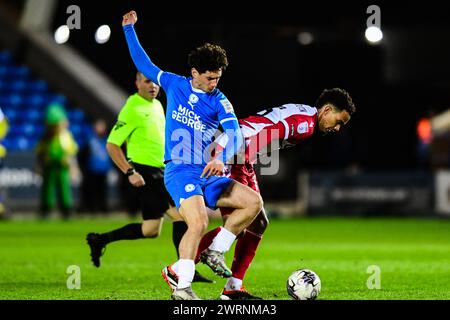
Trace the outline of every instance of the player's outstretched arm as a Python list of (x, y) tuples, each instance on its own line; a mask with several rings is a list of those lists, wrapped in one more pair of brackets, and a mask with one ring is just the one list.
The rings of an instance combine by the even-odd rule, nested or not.
[(123, 18), (122, 24), (124, 31), (130, 54), (135, 65), (138, 70), (144, 74), (147, 78), (159, 85), (158, 76), (161, 70), (151, 61), (149, 57), (140, 44), (134, 29), (134, 25), (137, 21), (137, 15), (135, 11), (131, 11), (124, 15)]

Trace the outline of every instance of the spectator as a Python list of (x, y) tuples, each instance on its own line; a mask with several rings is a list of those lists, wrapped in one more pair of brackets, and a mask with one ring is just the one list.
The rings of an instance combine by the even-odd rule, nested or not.
[(416, 126), (417, 138), (417, 156), (418, 164), (421, 169), (429, 169), (431, 162), (431, 144), (433, 141), (433, 134), (432, 130), (431, 121), (432, 113), (429, 111), (429, 115), (421, 117), (418, 121)]
[(46, 110), (45, 119), (45, 131), (36, 148), (38, 172), (42, 174), (41, 203), (41, 214), (43, 218), (48, 217), (49, 212), (55, 208), (58, 198), (62, 215), (64, 219), (69, 218), (73, 207), (73, 200), (71, 186), (71, 174), (77, 174), (77, 167), (75, 157), (78, 147), (71, 133), (68, 129), (68, 122), (66, 114), (63, 107), (58, 104), (50, 104)]
[(108, 213), (107, 196), (108, 189), (107, 180), (108, 173), (113, 167), (106, 148), (107, 138), (107, 125), (104, 120), (100, 119), (93, 124), (93, 133), (89, 138), (87, 142), (80, 151), (78, 157), (80, 167), (83, 177), (81, 189), (81, 204), (80, 211), (97, 212)]
[[(6, 135), (8, 131), (9, 127), (9, 126), (8, 122), (1, 109), (0, 110), (0, 142)], [(0, 190), (0, 219), (5, 217), (6, 213), (6, 208), (4, 202), (3, 193), (1, 189)], [(3, 160), (6, 156), (6, 149), (1, 143), (0, 146), (0, 171), (3, 165)]]

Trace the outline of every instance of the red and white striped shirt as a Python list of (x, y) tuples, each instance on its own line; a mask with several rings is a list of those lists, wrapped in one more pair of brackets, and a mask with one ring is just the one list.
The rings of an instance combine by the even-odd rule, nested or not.
[[(258, 154), (264, 154), (271, 151), (296, 145), (301, 141), (308, 138), (313, 134), (317, 121), (317, 109), (308, 105), (298, 104), (286, 104), (279, 107), (264, 110), (246, 118), (238, 120), (245, 140), (246, 150), (246, 161), (251, 163), (255, 161)], [(221, 146), (226, 145), (226, 135), (221, 135), (216, 142)]]

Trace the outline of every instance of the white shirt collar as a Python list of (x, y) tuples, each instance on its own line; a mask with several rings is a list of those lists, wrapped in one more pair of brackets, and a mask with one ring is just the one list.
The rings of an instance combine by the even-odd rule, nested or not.
[(191, 78), (190, 83), (191, 87), (194, 92), (199, 93), (208, 93), (200, 89), (194, 88), (192, 84), (192, 80)]

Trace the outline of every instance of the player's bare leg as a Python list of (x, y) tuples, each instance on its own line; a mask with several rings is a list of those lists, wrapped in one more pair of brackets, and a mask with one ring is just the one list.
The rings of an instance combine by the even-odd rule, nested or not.
[[(208, 217), (203, 197), (199, 195), (195, 195), (183, 201), (180, 206), (179, 212), (189, 227), (183, 236), (180, 243), (179, 248), (180, 259), (175, 263), (170, 266), (163, 269), (162, 274), (164, 278), (174, 290), (172, 294), (172, 299), (177, 300), (195, 300), (199, 299), (190, 287), (193, 280), (195, 269), (194, 259), (201, 238), (208, 224)], [(173, 284), (171, 285), (167, 278), (168, 273), (171, 269), (176, 276), (177, 284), (175, 289)]]
[[(179, 245), (182, 238), (184, 234), (187, 230), (187, 225), (180, 214), (175, 206), (171, 206), (165, 213), (171, 218), (172, 222), (172, 240), (176, 250), (177, 256), (179, 259)], [(195, 271), (193, 282), (214, 283), (216, 282), (207, 278), (201, 274), (196, 270)]]
[(248, 228), (242, 232), (237, 241), (234, 253), (233, 263), (231, 267), (233, 276), (229, 278), (219, 299), (226, 300), (259, 300), (261, 298), (251, 294), (247, 291), (243, 283), (244, 278), (247, 271), (256, 254), (257, 249), (262, 239), (262, 236), (268, 225), (268, 220), (264, 208)]
[(233, 181), (228, 189), (219, 199), (217, 203), (217, 207), (232, 208), (234, 209), (227, 219), (224, 225), (225, 228), (236, 235), (239, 235), (244, 229), (250, 225), (262, 209), (263, 207), (263, 201), (259, 193), (240, 183)]
[(250, 188), (235, 181), (233, 181), (228, 189), (219, 199), (216, 205), (219, 207), (228, 207), (234, 209), (224, 224), (224, 226), (217, 234), (209, 247), (200, 254), (200, 260), (211, 268), (217, 275), (228, 278), (232, 275), (231, 270), (226, 266), (223, 254), (228, 250), (237, 235), (241, 233), (251, 223), (262, 208), (262, 200), (259, 194)]
[[(237, 243), (235, 249), (232, 267), (231, 266), (232, 276), (228, 280), (220, 297), (223, 300), (257, 300), (262, 298), (253, 295), (248, 292), (243, 284), (243, 281), (245, 274), (254, 258), (259, 244), (263, 234), (267, 227), (269, 222), (264, 209), (258, 215), (248, 228), (243, 231), (237, 238)], [(214, 238), (220, 230), (220, 227), (219, 227), (210, 231), (203, 236), (199, 248), (196, 259), (196, 263), (199, 263), (200, 252), (208, 248)], [(233, 209), (227, 208), (221, 208), (222, 219), (225, 222), (233, 211)]]

